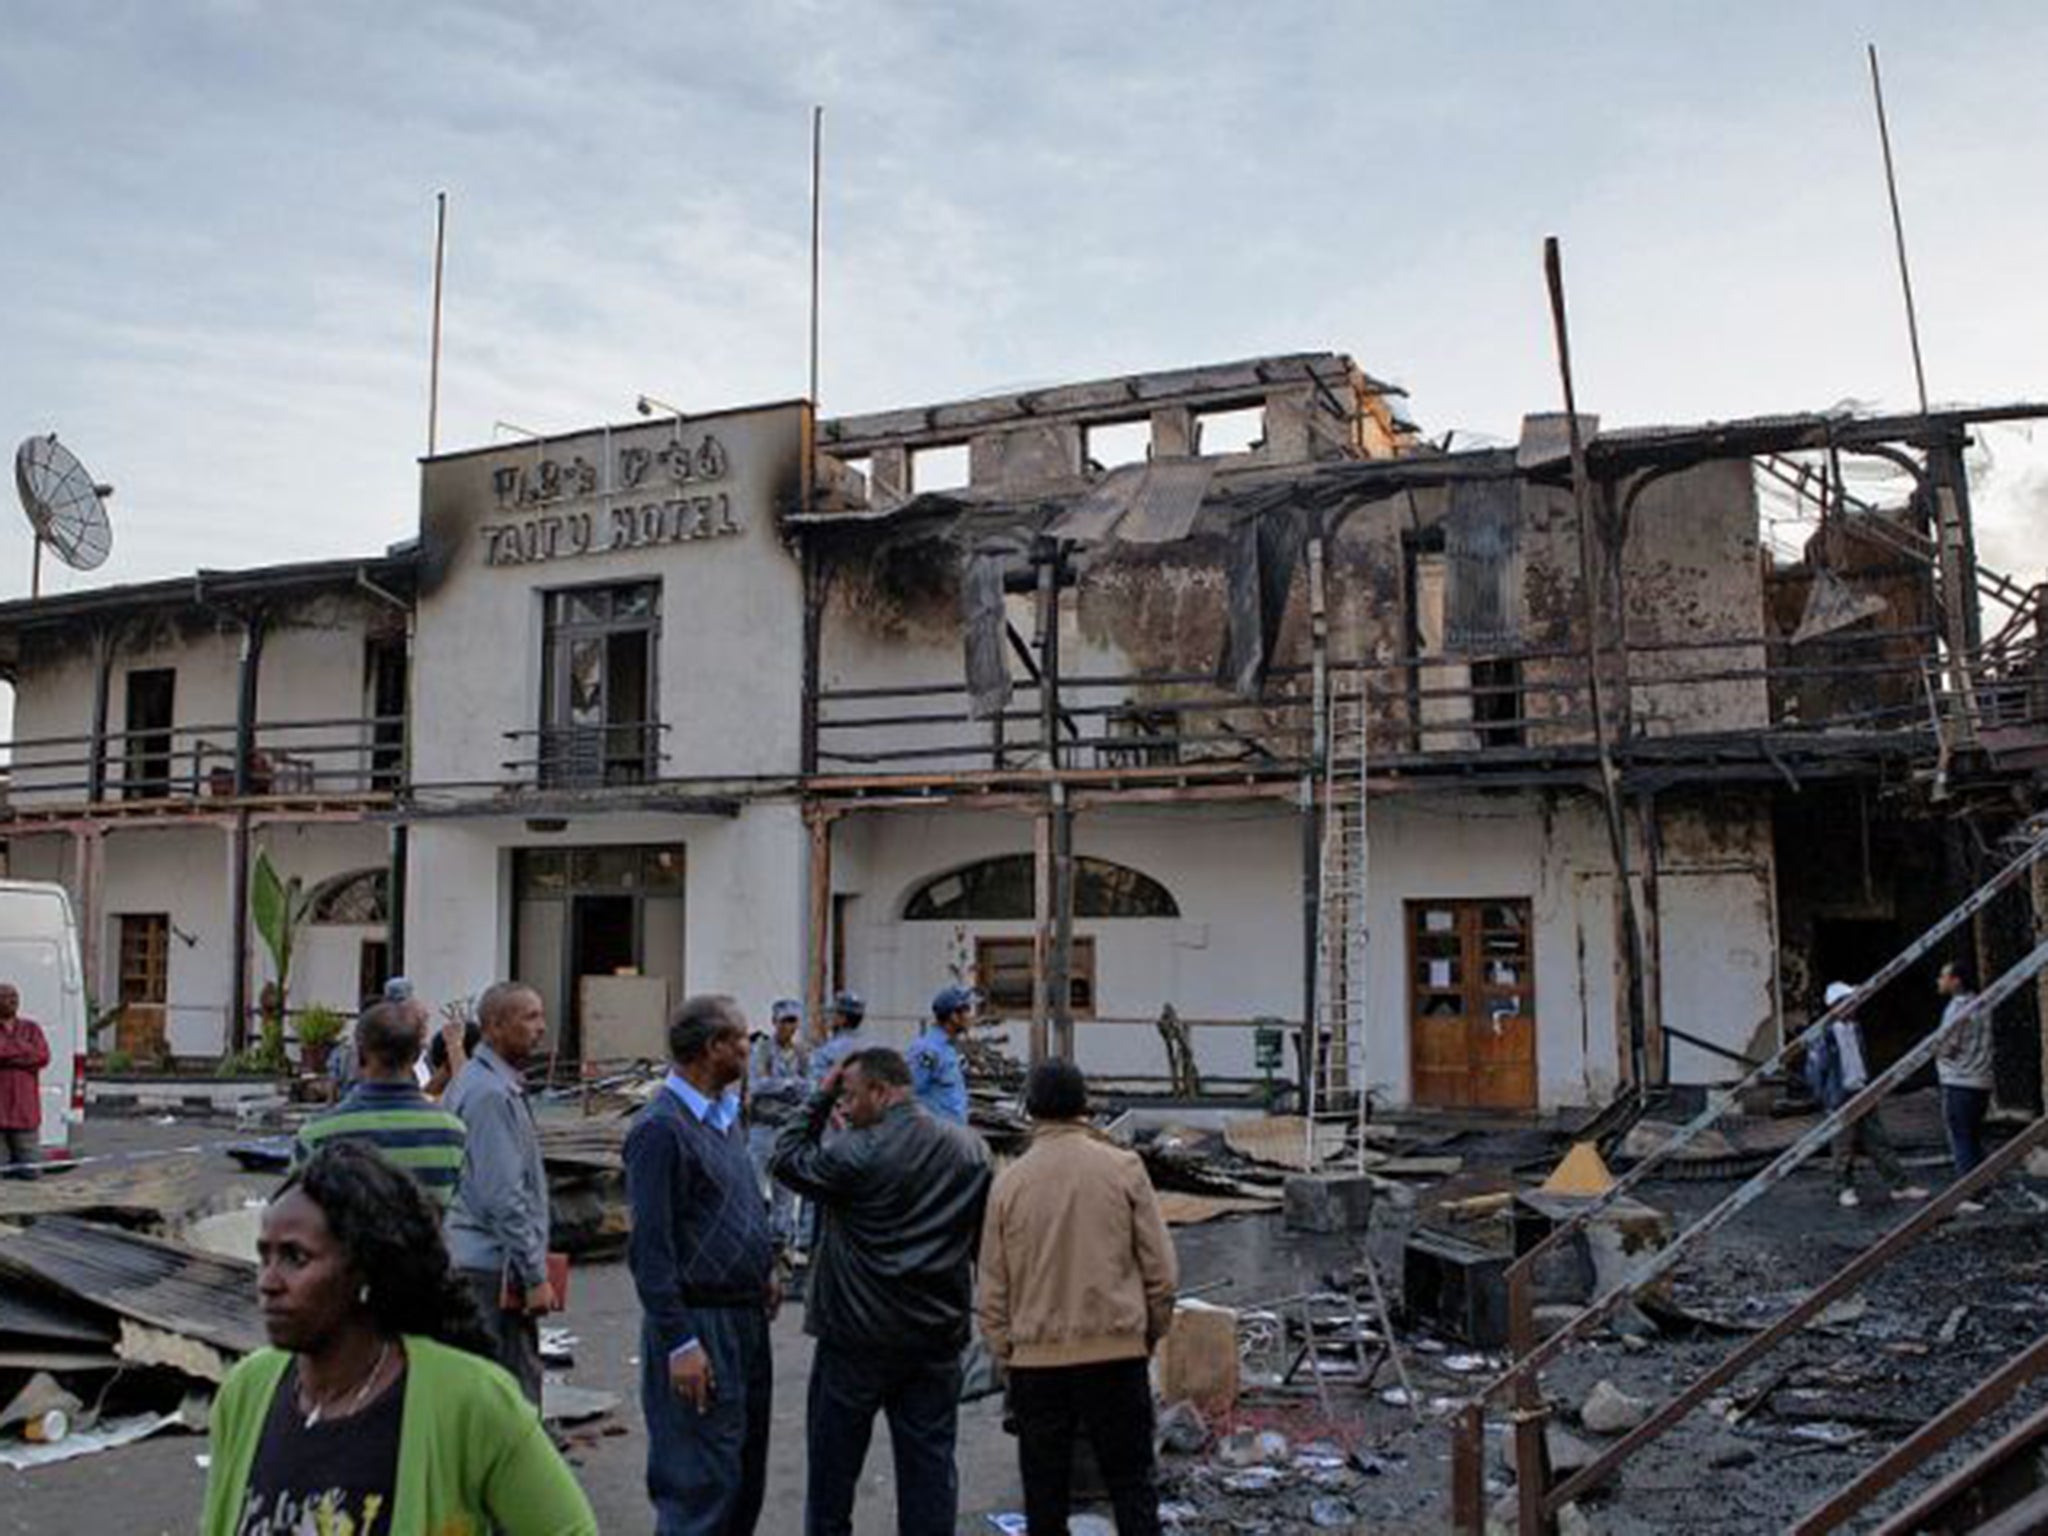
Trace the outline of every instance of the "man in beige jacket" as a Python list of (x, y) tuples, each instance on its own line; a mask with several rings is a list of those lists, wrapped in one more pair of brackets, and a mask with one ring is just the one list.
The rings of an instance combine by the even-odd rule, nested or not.
[(1073, 1063), (1050, 1059), (1034, 1069), (1026, 1087), (1026, 1108), (1035, 1123), (1033, 1145), (1025, 1156), (998, 1174), (988, 1206), (981, 1243), (979, 1318), (988, 1347), (1008, 1366), (1030, 1536), (1067, 1536), (1072, 1455), (1077, 1430), (1086, 1432), (1112, 1498), (1118, 1536), (1155, 1536), (1160, 1531), (1148, 1359), (1173, 1318), (1177, 1261), (1145, 1169), (1137, 1156), (1099, 1137), (1086, 1122), (1086, 1081)]

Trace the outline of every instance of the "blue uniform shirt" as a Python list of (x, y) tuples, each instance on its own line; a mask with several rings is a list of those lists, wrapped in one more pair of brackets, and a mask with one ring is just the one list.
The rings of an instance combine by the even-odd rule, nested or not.
[(936, 1117), (963, 1125), (968, 1121), (968, 1095), (964, 1070), (957, 1050), (948, 1034), (934, 1023), (913, 1044), (907, 1054), (915, 1099)]
[(809, 1079), (813, 1089), (821, 1084), (833, 1066), (846, 1057), (867, 1048), (870, 1043), (862, 1030), (858, 1028), (835, 1033), (810, 1052), (808, 1068)]

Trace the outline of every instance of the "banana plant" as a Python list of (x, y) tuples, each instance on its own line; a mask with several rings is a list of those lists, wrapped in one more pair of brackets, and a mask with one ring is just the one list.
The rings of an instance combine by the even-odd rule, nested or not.
[(311, 910), (312, 896), (299, 877), (281, 878), (265, 850), (259, 851), (252, 871), (250, 896), (252, 921), (271, 959), (275, 985), (274, 1017), (280, 1024), (285, 1015), (296, 936)]

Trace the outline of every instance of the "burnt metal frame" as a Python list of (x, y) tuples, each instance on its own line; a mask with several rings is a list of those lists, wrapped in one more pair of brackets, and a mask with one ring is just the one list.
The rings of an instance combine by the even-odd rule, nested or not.
[[(1935, 1484), (1901, 1510), (1894, 1512), (1877, 1531), (1875, 1536), (1913, 1536), (1927, 1530), (1954, 1530), (1961, 1519), (1982, 1514), (1989, 1502), (2001, 1517), (2009, 1517), (2016, 1507), (2048, 1499), (2048, 1487), (2035, 1454), (2048, 1440), (2048, 1407), (2037, 1411), (1980, 1455)], [(2001, 1492), (2012, 1491), (2006, 1475), (2017, 1471), (2022, 1488), (2032, 1486), (2009, 1503), (1999, 1502)], [(2024, 1464), (2031, 1461), (2035, 1465), (2029, 1471)]]
[(1990, 1377), (1951, 1404), (1845, 1486), (1790, 1527), (1791, 1536), (1815, 1536), (1837, 1528), (1869, 1502), (2003, 1404), (2035, 1378), (2048, 1372), (2048, 1334), (2044, 1334)]
[[(1513, 1366), (1475, 1395), (1460, 1414), (1452, 1434), (1453, 1525), (1461, 1531), (1480, 1531), (1485, 1522), (1483, 1476), (1486, 1403), (1513, 1394), (1521, 1531), (1527, 1536), (1546, 1530), (1567, 1498), (1612, 1472), (1631, 1451), (1689, 1410), (1698, 1397), (1652, 1420), (1657, 1430), (1632, 1436), (1556, 1490), (1549, 1489), (1538, 1372), (1643, 1288), (1673, 1271), (1684, 1257), (1863, 1116), (1928, 1060), (1955, 1029), (1990, 1012), (2048, 965), (2048, 942), (2043, 942), (1977, 997), (1961, 1014), (1939, 1027), (1663, 1249), (1646, 1259), (1539, 1345), (1534, 1338), (1532, 1284), (1536, 1265), (1646, 1177), (1648, 1172), (1717, 1122), (1739, 1095), (1841, 1018), (1851, 1017), (1866, 999), (1929, 953), (1935, 945), (2048, 854), (2048, 838), (2036, 828), (2037, 838), (1998, 874), (1745, 1078), (1721, 1094), (1672, 1138), (1513, 1264), (1507, 1272)], [(1877, 1263), (1924, 1230), (1909, 1222), (1875, 1245)]]

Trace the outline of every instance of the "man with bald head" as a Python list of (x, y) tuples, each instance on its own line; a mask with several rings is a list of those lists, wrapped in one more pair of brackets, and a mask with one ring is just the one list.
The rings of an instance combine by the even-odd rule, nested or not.
[(513, 1375), (530, 1401), (540, 1405), (542, 1377), (537, 1318), (558, 1305), (548, 1277), (549, 1209), (547, 1184), (536, 1122), (526, 1094), (524, 1070), (537, 1055), (547, 1027), (542, 1002), (535, 989), (511, 980), (489, 986), (477, 1003), (481, 1043), (443, 1098), (443, 1107), (460, 1118), (466, 1128), (466, 1154), (456, 1197), (445, 1226), (450, 1256), (469, 1284), (493, 1347), (493, 1357)]

